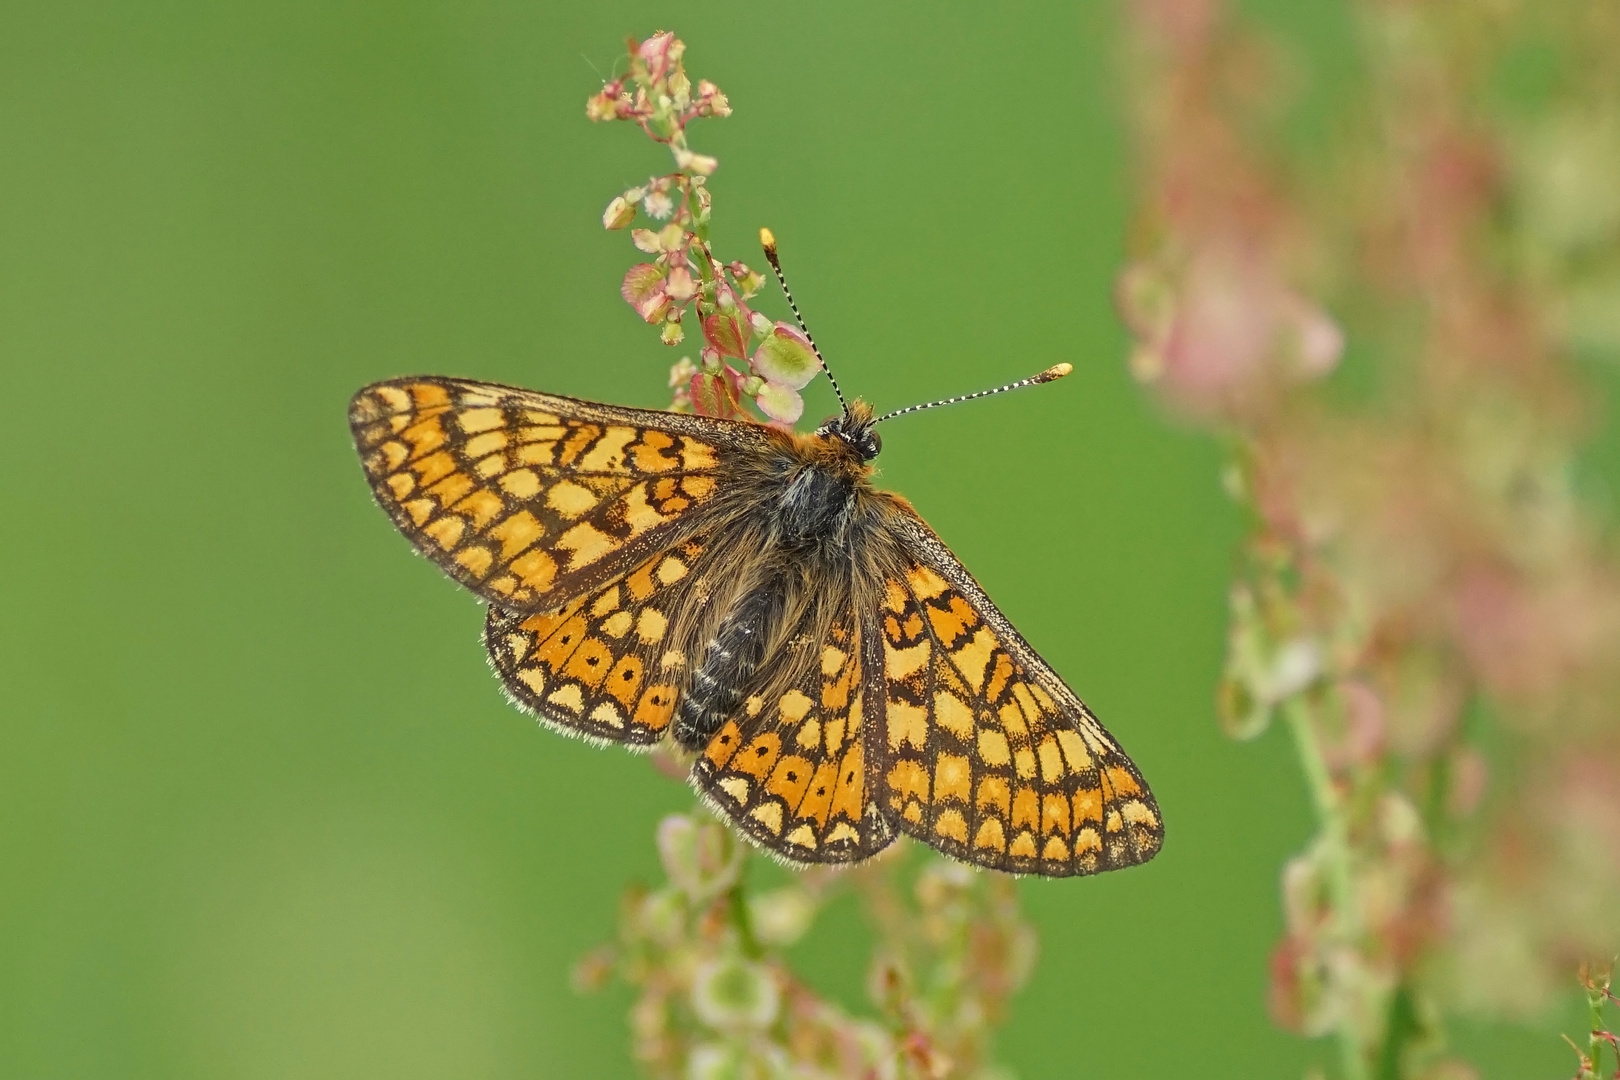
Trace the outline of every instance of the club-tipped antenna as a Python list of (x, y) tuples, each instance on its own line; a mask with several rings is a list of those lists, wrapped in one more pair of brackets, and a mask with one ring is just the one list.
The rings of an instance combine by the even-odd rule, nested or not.
[(760, 228), (760, 242), (798, 325), (810, 344), (812, 350), (826, 374), (839, 401), (842, 412), (847, 416), (850, 410), (837, 382), (815, 342), (793, 298), (778, 259), (775, 237), (769, 228)]
[(1025, 387), (1050, 382), (1067, 375), (1073, 371), (1073, 366), (1068, 363), (1060, 363), (1037, 374), (999, 387), (903, 408), (880, 416), (873, 423), (877, 423), (906, 414), (947, 405), (990, 396)]

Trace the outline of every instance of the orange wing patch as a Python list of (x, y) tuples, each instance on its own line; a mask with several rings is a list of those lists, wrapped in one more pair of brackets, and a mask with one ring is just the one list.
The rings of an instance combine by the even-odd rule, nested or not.
[(817, 648), (816, 658), (801, 681), (771, 702), (749, 697), (741, 713), (715, 733), (693, 767), (691, 778), (697, 789), (744, 833), (772, 853), (792, 863), (843, 863), (866, 859), (891, 843), (896, 833), (876, 802), (867, 754), (870, 700), (857, 625), (852, 617), (834, 624)]
[[(493, 385), (424, 378), (375, 384), (356, 394), (350, 409), (351, 427), (376, 499), (416, 548), (459, 582), (492, 603), (513, 610), (532, 611), (567, 600), (625, 573), (634, 562), (676, 538), (679, 524), (716, 496), (721, 447), (696, 435), (649, 426), (650, 419), (667, 415), (615, 409)], [(673, 416), (671, 423), (696, 419)]]
[(987, 616), (934, 570), (915, 563), (887, 584), (880, 620), (887, 699), (883, 746), (889, 760), (876, 780), (882, 805), (902, 830), (957, 858), (1003, 871), (1060, 876), (1087, 874), (1144, 862), (1160, 849), (1163, 834), (1157, 805), (1132, 764), (1088, 710), (1059, 685), (1054, 694), (1017, 661)]
[(633, 746), (650, 746), (665, 735), (684, 676), (684, 655), (672, 646), (669, 629), (686, 571), (702, 553), (702, 543), (690, 540), (676, 549), (656, 554), (625, 577), (550, 613), (522, 614), (491, 606), (486, 618), (485, 641), (490, 660), (511, 699), (563, 733)]

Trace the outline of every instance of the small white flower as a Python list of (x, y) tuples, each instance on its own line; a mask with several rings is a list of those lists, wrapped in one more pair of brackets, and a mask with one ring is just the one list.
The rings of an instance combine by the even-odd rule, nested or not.
[(643, 202), (643, 208), (647, 214), (657, 220), (667, 219), (673, 212), (673, 202), (670, 196), (664, 191), (653, 191), (648, 194)]

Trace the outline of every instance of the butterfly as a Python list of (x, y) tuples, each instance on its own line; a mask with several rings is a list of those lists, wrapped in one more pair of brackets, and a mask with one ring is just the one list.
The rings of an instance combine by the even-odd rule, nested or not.
[[(792, 864), (846, 863), (869, 859), (906, 833), (959, 860), (1012, 873), (1067, 877), (1135, 865), (1156, 855), (1164, 837), (1158, 806), (1135, 765), (1077, 696), (1022, 638), (907, 500), (871, 485), (871, 463), (881, 449), (872, 409), (858, 398), (808, 436), (751, 422), (599, 404), (490, 383), (425, 375), (387, 380), (360, 389), (349, 407), (352, 432), (376, 501), (417, 550), (488, 605), (483, 635), (489, 659), (511, 701), (567, 735), (644, 750), (670, 739), (691, 756), (690, 782), (710, 805), (766, 851)], [(1066, 374), (1064, 364), (1015, 386)]]

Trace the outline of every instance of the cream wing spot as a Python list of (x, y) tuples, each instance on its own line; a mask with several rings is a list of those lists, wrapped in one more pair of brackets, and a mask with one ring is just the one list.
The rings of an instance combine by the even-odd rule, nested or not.
[(625, 471), (624, 448), (636, 438), (637, 432), (632, 427), (608, 427), (595, 444), (580, 461), (579, 466), (585, 472), (612, 472), (619, 473)]
[(907, 648), (894, 648), (885, 639), (885, 674), (891, 681), (901, 681), (920, 670), (929, 659), (931, 648), (926, 641)]
[(947, 691), (940, 691), (934, 697), (934, 716), (940, 726), (962, 740), (969, 740), (972, 736), (975, 727), (972, 713), (959, 697)]
[(573, 520), (578, 518), (597, 504), (597, 495), (584, 486), (565, 480), (552, 485), (546, 496), (546, 504), (566, 519)]
[(814, 833), (808, 824), (802, 824), (787, 834), (785, 838), (788, 842), (807, 849), (813, 850), (818, 846)]
[(458, 425), (464, 433), (473, 434), (488, 431), (505, 426), (504, 414), (498, 408), (479, 408), (461, 411), (458, 416)]
[(685, 563), (675, 556), (667, 556), (659, 563), (656, 573), (658, 580), (664, 585), (671, 585), (687, 575), (688, 569)]
[(524, 468), (509, 472), (500, 477), (498, 483), (505, 492), (515, 498), (526, 500), (534, 497), (542, 489), (539, 477), (532, 470)]
[(666, 631), (667, 625), (667, 619), (661, 612), (652, 608), (644, 608), (638, 618), (636, 626), (637, 636), (645, 643), (651, 645), (661, 641)]
[(568, 566), (571, 570), (595, 562), (618, 547), (615, 541), (588, 522), (581, 522), (563, 533), (557, 542), (557, 547), (571, 552)]
[(572, 682), (564, 685), (550, 695), (546, 700), (577, 715), (583, 710), (583, 698), (580, 686)]
[(590, 715), (590, 720), (615, 728), (624, 728), (625, 719), (621, 712), (611, 704), (607, 702), (602, 702), (593, 709)]
[(987, 668), (997, 645), (994, 636), (988, 627), (981, 626), (969, 642), (952, 654), (953, 661), (976, 693), (984, 690)]
[(796, 724), (807, 715), (813, 704), (812, 700), (796, 688), (790, 690), (780, 698), (779, 707), (782, 718), (787, 722)]
[(769, 800), (749, 812), (749, 817), (765, 826), (774, 835), (780, 834), (782, 826), (782, 809), (781, 804), (774, 800)]

